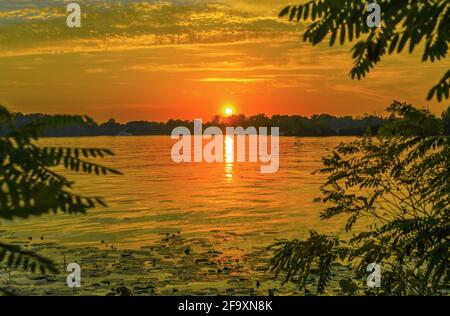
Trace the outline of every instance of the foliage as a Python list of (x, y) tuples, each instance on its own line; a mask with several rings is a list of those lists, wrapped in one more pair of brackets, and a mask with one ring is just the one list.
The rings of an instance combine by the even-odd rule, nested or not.
[[(362, 117), (354, 117), (348, 116), (338, 117), (326, 114), (314, 115), (310, 117), (306, 117), (297, 115), (274, 115), (271, 117), (261, 114), (250, 116), (240, 114), (225, 118), (218, 116), (213, 117), (211, 121), (202, 123), (204, 127), (215, 126), (224, 129), (228, 126), (241, 126), (246, 128), (252, 126), (257, 128), (262, 127), (279, 127), (281, 135), (292, 136), (350, 136), (363, 135), (367, 130), (371, 130), (375, 131), (384, 124), (385, 119), (381, 117), (370, 115), (366, 115)], [(82, 124), (71, 124), (62, 127), (47, 129), (44, 136), (114, 136), (123, 131), (136, 135), (170, 135), (174, 128), (181, 126), (187, 127), (193, 132), (193, 121), (175, 120), (171, 119), (166, 122), (133, 121), (121, 124), (112, 119), (104, 123), (100, 124), (88, 121)], [(19, 126), (27, 124), (33, 121), (51, 117), (52, 116), (41, 114), (30, 114), (26, 115), (16, 112), (13, 116), (14, 125)], [(0, 135), (3, 133), (0, 127)]]
[(447, 108), (447, 109), (442, 115), (443, 127), (445, 136), (446, 135), (450, 135), (450, 107)]
[[(0, 218), (11, 220), (50, 213), (62, 212), (71, 214), (84, 213), (89, 209), (99, 206), (105, 206), (105, 202), (100, 197), (88, 197), (73, 193), (72, 182), (55, 171), (55, 167), (61, 166), (70, 171), (87, 173), (104, 174), (120, 174), (119, 171), (88, 161), (88, 158), (102, 157), (114, 154), (110, 150), (94, 148), (69, 148), (47, 147), (38, 146), (35, 142), (47, 128), (63, 126), (67, 124), (79, 124), (91, 121), (89, 117), (73, 116), (57, 116), (47, 117), (33, 121), (20, 127), (14, 126), (12, 114), (4, 107), (0, 105), (0, 125), (7, 130), (4, 135), (0, 137)], [(56, 272), (56, 267), (52, 261), (31, 252), (22, 250), (17, 246), (0, 243), (0, 263), (6, 264), (7, 267), (20, 267), (33, 272), (37, 269), (43, 273), (47, 271)]]
[(428, 111), (416, 109), (410, 105), (409, 105), (396, 102), (386, 109), (391, 115), (387, 123), (379, 130), (379, 134), (383, 136), (419, 136), (424, 137), (442, 135), (443, 131), (443, 127), (442, 122)]
[(330, 280), (331, 270), (331, 263), (336, 261), (340, 256), (345, 254), (345, 249), (339, 247), (340, 243), (339, 239), (335, 237), (330, 237), (311, 231), (308, 239), (302, 241), (296, 240), (289, 242), (278, 242), (271, 247), (278, 250), (272, 260), (272, 271), (278, 275), (283, 271), (287, 271), (283, 284), (295, 278), (300, 288), (306, 288), (309, 276), (313, 273), (318, 275), (317, 291), (323, 293), (327, 284)]
[[(340, 217), (347, 219), (342, 231), (330, 236), (313, 232), (305, 241), (284, 241), (275, 245), (275, 253), (270, 268), (278, 274), (286, 273), (285, 282), (299, 279), (298, 286), (305, 289), (307, 279), (316, 274), (320, 277), (316, 291), (321, 294), (328, 284), (335, 264), (342, 264), (352, 268), (355, 280), (368, 276), (366, 270), (369, 263), (379, 263), (382, 268), (382, 288), (375, 293), (386, 295), (420, 295), (441, 293), (450, 282), (450, 138), (437, 133), (442, 133), (442, 122), (426, 111), (415, 109), (409, 105), (396, 102), (387, 109), (395, 119), (385, 126), (378, 137), (362, 137), (350, 143), (342, 143), (334, 149), (332, 154), (323, 158), (324, 167), (316, 172), (328, 177), (321, 189), (326, 207), (320, 216), (324, 220)], [(431, 136), (423, 127), (430, 124), (437, 125)]]
[[(341, 45), (347, 41), (351, 42), (360, 39), (352, 48), (352, 54), (354, 61), (354, 66), (350, 73), (352, 78), (362, 79), (385, 55), (400, 53), (406, 49), (411, 53), (418, 47), (423, 47), (422, 62), (444, 60), (447, 54), (450, 37), (450, 2), (446, 0), (383, 0), (377, 1), (381, 8), (381, 27), (369, 28), (366, 22), (368, 1), (363, 0), (313, 0), (300, 5), (289, 5), (280, 12), (279, 17), (288, 16), (290, 21), (309, 21), (302, 39), (315, 45), (329, 39), (330, 46), (333, 46), (338, 39)], [(450, 69), (430, 91), (428, 95), (429, 100), (436, 96), (439, 101), (449, 98), (450, 74)]]

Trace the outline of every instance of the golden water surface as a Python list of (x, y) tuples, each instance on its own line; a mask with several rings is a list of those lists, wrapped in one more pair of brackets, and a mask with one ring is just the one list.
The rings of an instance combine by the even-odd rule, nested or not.
[(3, 222), (1, 228), (21, 239), (25, 239), (29, 236), (45, 236), (45, 241), (59, 243), (65, 246), (97, 246), (102, 239), (123, 248), (136, 248), (144, 246), (165, 235), (180, 232), (184, 237), (207, 238), (219, 245), (237, 245), (242, 248), (270, 244), (276, 239), (302, 237), (310, 230), (332, 231), (336, 229), (337, 222), (321, 222), (318, 215), (324, 206), (313, 201), (320, 196), (319, 188), (325, 179), (311, 173), (321, 166), (321, 157), (332, 150), (334, 146), (350, 138), (306, 138), (280, 137), (280, 170), (272, 175), (259, 173), (260, 163), (237, 163), (232, 160), (234, 142), (226, 138), (224, 152), (225, 158), (223, 163), (173, 163), (171, 157), (171, 148), (175, 141), (166, 136), (134, 137), (121, 137), (48, 138), (41, 141), (41, 145), (58, 146), (111, 148), (116, 155), (103, 160), (103, 164), (119, 169), (125, 175), (100, 177), (62, 171), (73, 181), (77, 192), (87, 195), (104, 197), (109, 207), (90, 210), (87, 215), (51, 215), (11, 222)]

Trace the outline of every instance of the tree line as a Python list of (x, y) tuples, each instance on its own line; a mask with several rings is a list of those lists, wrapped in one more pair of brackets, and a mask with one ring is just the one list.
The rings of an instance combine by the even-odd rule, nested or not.
[[(369, 132), (375, 134), (386, 122), (386, 118), (368, 115), (356, 118), (349, 116), (338, 117), (326, 114), (314, 115), (310, 117), (295, 115), (274, 115), (270, 118), (264, 114), (260, 114), (253, 116), (246, 116), (242, 114), (225, 118), (218, 116), (213, 117), (210, 121), (203, 123), (203, 127), (216, 126), (224, 129), (229, 126), (240, 126), (246, 128), (250, 126), (257, 127), (280, 127), (280, 135), (291, 136), (354, 136), (363, 135)], [(114, 119), (110, 119), (103, 123), (91, 121), (51, 128), (44, 132), (44, 137), (69, 137), (94, 136), (139, 135), (170, 135), (174, 128), (183, 126), (193, 130), (193, 121), (186, 120), (172, 119), (165, 122), (143, 121), (132, 121), (125, 123), (119, 123)], [(52, 115), (42, 114), (31, 114), (13, 113), (12, 118), (13, 125), (20, 127), (34, 121), (52, 117)], [(6, 126), (0, 126), (0, 134), (3, 135), (9, 131)]]
[[(384, 117), (372, 115), (365, 115), (361, 117), (343, 116), (339, 117), (326, 114), (315, 115), (308, 117), (297, 115), (274, 115), (269, 117), (264, 114), (249, 116), (241, 114), (228, 117), (215, 116), (209, 121), (203, 123), (204, 128), (211, 126), (216, 126), (224, 129), (229, 126), (235, 127), (240, 126), (246, 128), (250, 126), (257, 127), (280, 127), (280, 135), (289, 136), (352, 136), (375, 135), (387, 123), (397, 119), (395, 116)], [(193, 121), (186, 120), (172, 119), (165, 122), (143, 121), (132, 121), (125, 123), (119, 123), (114, 118), (102, 123), (98, 123), (92, 120), (65, 126), (50, 128), (44, 132), (44, 137), (77, 137), (86, 136), (149, 135), (170, 135), (173, 129), (180, 126), (187, 127), (193, 132)], [(34, 121), (54, 117), (46, 114), (31, 114), (13, 113), (12, 118), (13, 125), (20, 127)], [(442, 121), (446, 135), (450, 135), (450, 114), (447, 109), (438, 120)], [(0, 129), (0, 134), (4, 135), (7, 131), (7, 127), (3, 125)]]

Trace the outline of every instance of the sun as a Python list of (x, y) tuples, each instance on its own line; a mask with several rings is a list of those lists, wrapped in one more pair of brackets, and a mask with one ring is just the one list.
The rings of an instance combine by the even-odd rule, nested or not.
[(232, 116), (234, 111), (233, 112), (233, 108), (230, 106), (226, 106), (224, 110), (225, 115), (228, 116)]

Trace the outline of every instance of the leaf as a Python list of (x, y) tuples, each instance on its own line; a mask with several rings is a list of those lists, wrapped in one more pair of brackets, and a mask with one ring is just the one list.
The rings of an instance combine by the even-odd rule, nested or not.
[(340, 40), (340, 44), (343, 45), (345, 41), (346, 33), (346, 29), (343, 25), (343, 27), (341, 27)]
[(330, 40), (330, 46), (333, 46), (335, 43), (337, 35), (337, 31), (335, 28), (332, 32)]
[(310, 9), (309, 5), (305, 5), (303, 11), (303, 19), (306, 20), (308, 19), (309, 15)]
[(401, 39), (397, 49), (397, 53), (401, 53), (407, 42), (409, 38), (409, 37), (408, 33), (404, 33)]
[(292, 21), (294, 18), (296, 14), (296, 7), (292, 7), (290, 11), (289, 21)]
[(395, 50), (396, 49), (399, 38), (399, 34), (396, 34), (393, 38), (389, 48), (389, 54), (392, 54)]
[(6, 265), (10, 268), (21, 267), (26, 270), (33, 272), (36, 266), (37, 266), (41, 269), (42, 273), (46, 273), (48, 271), (54, 273), (58, 273), (58, 270), (55, 265), (52, 261), (36, 254), (30, 251), (22, 250), (18, 246), (14, 246), (0, 243), (0, 263), (6, 256), (8, 259)]
[(286, 6), (288, 7), (285, 7), (280, 11), (279, 16), (280, 18), (283, 17), (289, 13), (291, 9), (291, 6)]
[(348, 26), (348, 31), (349, 41), (351, 42), (353, 39), (353, 24), (349, 23)]

